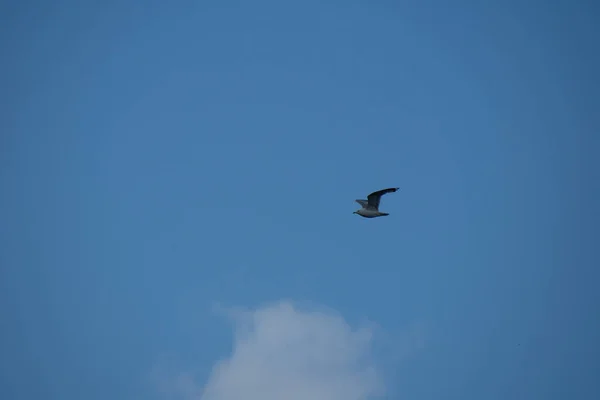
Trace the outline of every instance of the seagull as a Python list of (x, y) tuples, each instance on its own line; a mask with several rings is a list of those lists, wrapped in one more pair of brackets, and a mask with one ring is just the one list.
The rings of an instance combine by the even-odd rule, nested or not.
[(395, 192), (400, 188), (389, 188), (374, 192), (368, 195), (367, 200), (363, 200), (357, 199), (356, 202), (360, 204), (362, 208), (352, 213), (354, 213), (366, 218), (373, 218), (383, 216), (387, 216), (390, 214), (381, 212), (378, 210), (380, 202), (381, 196), (387, 193), (391, 193)]

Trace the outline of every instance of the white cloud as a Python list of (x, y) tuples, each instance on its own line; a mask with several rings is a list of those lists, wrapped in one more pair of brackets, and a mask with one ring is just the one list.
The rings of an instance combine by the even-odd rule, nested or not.
[(368, 328), (354, 329), (348, 325), (344, 319), (332, 312), (324, 311), (304, 311), (288, 302), (282, 302), (254, 310), (228, 312), (234, 322), (235, 329), (234, 344), (232, 354), (215, 365), (205, 385), (201, 387), (195, 383), (191, 376), (181, 375), (175, 383), (180, 395), (187, 400), (363, 400), (372, 399), (383, 393), (384, 386), (371, 354), (372, 330)]

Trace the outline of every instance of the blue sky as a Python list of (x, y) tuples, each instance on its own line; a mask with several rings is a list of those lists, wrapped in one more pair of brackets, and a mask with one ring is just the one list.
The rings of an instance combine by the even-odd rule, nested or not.
[[(299, 398), (328, 399), (531, 399), (600, 398), (600, 338), (597, 241), (600, 165), (596, 157), (599, 143), (597, 9), (592, 2), (542, 1), (517, 2), (433, 1), (205, 2), (7, 2), (0, 5), (1, 92), (0, 181), (0, 278), (0, 399), (192, 399), (215, 400)], [(369, 220), (353, 215), (356, 200), (387, 186), (401, 189), (383, 198), (381, 208), (391, 216)]]

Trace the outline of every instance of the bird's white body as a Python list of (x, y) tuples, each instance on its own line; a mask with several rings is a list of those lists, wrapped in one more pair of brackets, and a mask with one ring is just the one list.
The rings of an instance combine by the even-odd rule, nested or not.
[(382, 216), (386, 216), (389, 214), (387, 213), (383, 213), (376, 210), (362, 208), (358, 210), (357, 209), (356, 214), (368, 218), (372, 218)]

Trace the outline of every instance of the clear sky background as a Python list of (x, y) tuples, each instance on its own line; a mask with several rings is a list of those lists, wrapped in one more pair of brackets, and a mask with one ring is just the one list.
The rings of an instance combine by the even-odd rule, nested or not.
[[(190, 399), (213, 400), (530, 399), (600, 399), (600, 281), (598, 249), (600, 214), (598, 6), (589, 1), (244, 1), (48, 1), (2, 2), (0, 9), (0, 194), (0, 396), (3, 400)], [(367, 220), (352, 213), (369, 192), (388, 187), (401, 187), (382, 199), (381, 209), (391, 216)]]

